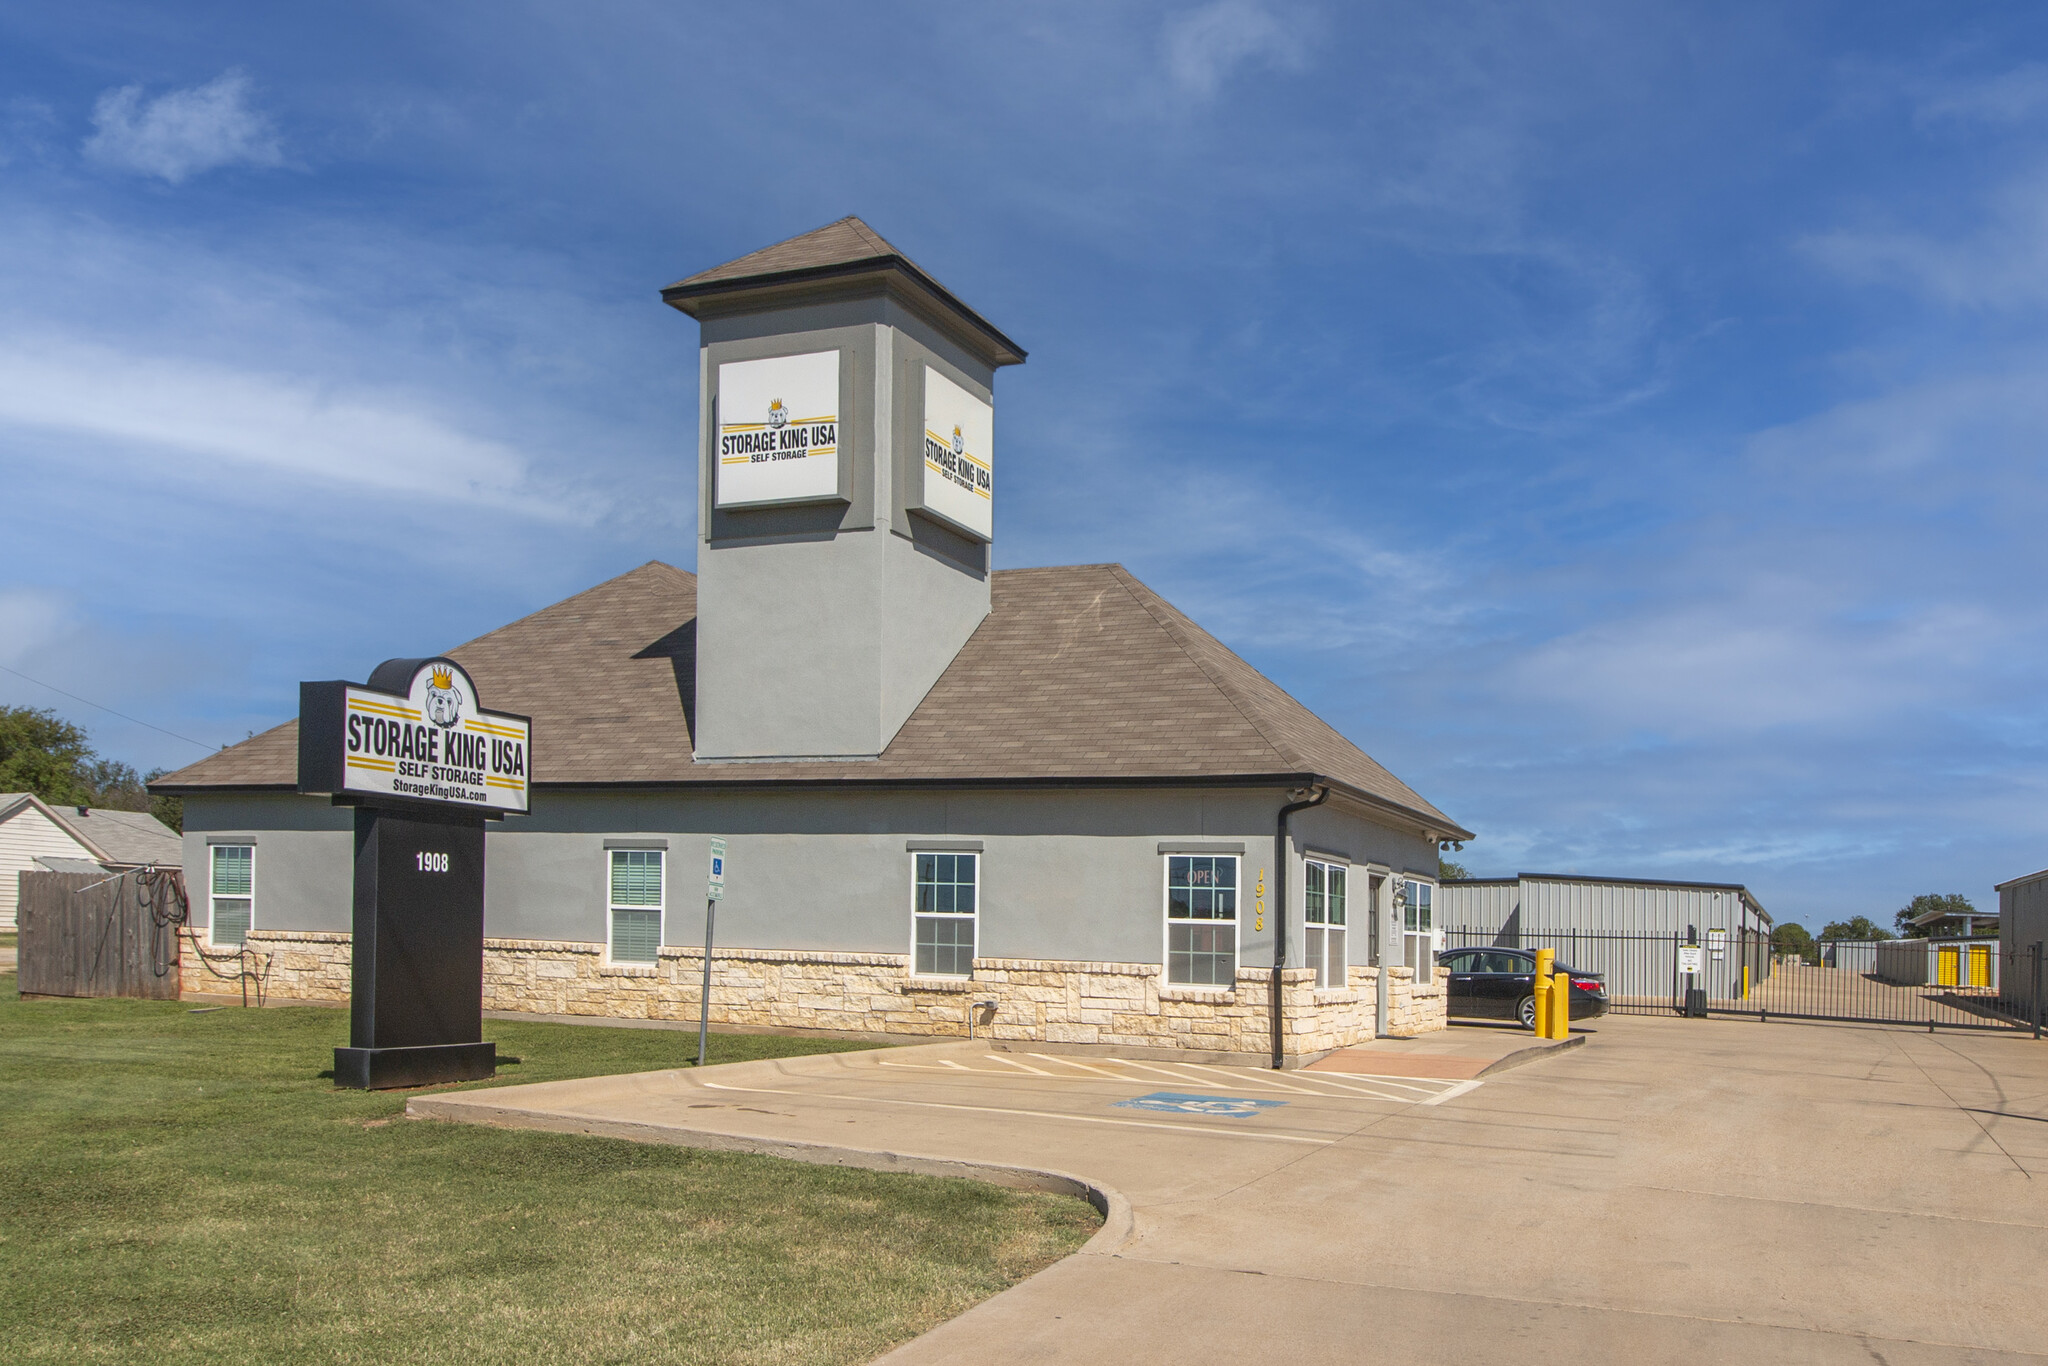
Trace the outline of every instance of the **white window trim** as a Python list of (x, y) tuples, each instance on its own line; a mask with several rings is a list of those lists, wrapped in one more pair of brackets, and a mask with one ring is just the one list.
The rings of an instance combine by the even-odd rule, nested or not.
[[(908, 973), (913, 979), (958, 982), (973, 980), (973, 963), (981, 954), (982, 943), (979, 928), (979, 916), (983, 901), (983, 891), (980, 873), (983, 856), (979, 842), (962, 841), (945, 848), (937, 843), (917, 843), (906, 849), (910, 854), (910, 929)], [(955, 912), (920, 912), (917, 908), (917, 858), (919, 854), (972, 858), (974, 862), (974, 910), (965, 915)], [(964, 974), (922, 973), (917, 969), (917, 921), (927, 914), (936, 919), (966, 919), (972, 922), (973, 951), (968, 972)]]
[[(209, 947), (240, 952), (246, 945), (247, 934), (253, 932), (256, 927), (255, 909), (256, 905), (255, 844), (254, 840), (224, 839), (217, 842), (210, 840), (207, 845), (207, 865), (208, 911), (207, 942)], [(249, 852), (249, 919), (243, 942), (239, 944), (224, 944), (215, 940), (214, 932), (217, 921), (215, 910), (216, 902), (223, 898), (214, 892), (214, 866), (217, 855), (215, 851), (224, 848), (247, 848)]]
[[(667, 875), (670, 862), (665, 842), (658, 847), (652, 843), (608, 843), (603, 852), (604, 903), (606, 907), (603, 966), (625, 969), (651, 970), (658, 966), (661, 948), (666, 942)], [(618, 960), (613, 955), (615, 940), (614, 913), (619, 910), (646, 911), (648, 906), (622, 907), (613, 902), (611, 895), (613, 858), (616, 853), (644, 852), (660, 854), (659, 903), (657, 907), (657, 928), (655, 956), (653, 960)]]
[[(1342, 874), (1344, 879), (1345, 921), (1343, 925), (1335, 927), (1343, 937), (1342, 963), (1337, 980), (1333, 983), (1317, 982), (1317, 988), (1324, 990), (1348, 989), (1351, 963), (1349, 938), (1352, 925), (1351, 904), (1352, 864), (1347, 860), (1325, 854), (1311, 853), (1303, 858), (1304, 875), (1302, 888), (1304, 959), (1308, 958), (1307, 947), (1309, 931), (1319, 929), (1324, 931), (1324, 954), (1328, 954), (1328, 931), (1331, 927), (1326, 921), (1319, 925), (1308, 921), (1308, 866), (1314, 864), (1326, 869), (1325, 888), (1326, 907), (1329, 893), (1328, 872), (1334, 871)], [(1322, 976), (1329, 976), (1326, 964)]]
[[(1440, 887), (1435, 879), (1407, 874), (1394, 874), (1403, 885), (1411, 883), (1430, 888), (1431, 913), (1430, 928), (1426, 931), (1409, 931), (1398, 895), (1395, 902), (1398, 930), (1402, 939), (1402, 962), (1408, 965), (1410, 940), (1421, 939), (1426, 941), (1422, 953), (1411, 966), (1415, 968), (1415, 985), (1432, 985), (1436, 982), (1435, 954), (1440, 950), (1442, 939), (1434, 900)], [(1423, 968), (1427, 968), (1427, 976), (1423, 975)]]
[[(1242, 924), (1242, 906), (1246, 893), (1243, 883), (1244, 858), (1242, 854), (1205, 851), (1191, 854), (1184, 851), (1160, 855), (1161, 897), (1161, 987), (1176, 992), (1198, 992), (1221, 996), (1235, 992), (1235, 977), (1241, 965), (1242, 947), (1240, 928)], [(1234, 887), (1236, 905), (1231, 920), (1233, 946), (1231, 980), (1225, 984), (1179, 983), (1171, 981), (1171, 928), (1174, 924), (1211, 925), (1224, 923), (1214, 919), (1202, 920), (1193, 919), (1177, 920), (1170, 914), (1172, 901), (1170, 878), (1171, 858), (1176, 857), (1229, 858), (1235, 866)]]

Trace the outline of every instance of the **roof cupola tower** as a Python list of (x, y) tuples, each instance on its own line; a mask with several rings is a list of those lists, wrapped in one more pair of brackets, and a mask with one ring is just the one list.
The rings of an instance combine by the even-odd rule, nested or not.
[(1024, 351), (857, 218), (849, 217), (672, 284), (662, 298), (701, 323), (696, 757), (700, 760), (845, 759), (879, 755), (987, 614), (994, 503), (993, 388), (995, 370), (1025, 360)]

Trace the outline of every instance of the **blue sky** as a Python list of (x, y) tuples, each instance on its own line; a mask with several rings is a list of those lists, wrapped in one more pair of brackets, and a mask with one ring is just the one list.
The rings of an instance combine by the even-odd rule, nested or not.
[[(661, 284), (853, 211), (1031, 349), (998, 383), (999, 566), (1119, 559), (1481, 836), (1462, 856), (1476, 872), (1561, 871), (1745, 881), (1781, 919), (1889, 913), (1925, 890), (1995, 901), (1991, 884), (2046, 865), (2048, 558), (2048, 11), (2034, 5), (1221, 2), (1183, 5), (0, 5), (0, 665), (210, 745), (290, 716), (298, 679), (362, 675), (381, 657), (442, 649), (652, 557), (692, 565), (695, 324), (658, 303)], [(0, 672), (0, 701), (56, 706), (116, 758), (175, 767), (202, 751)]]

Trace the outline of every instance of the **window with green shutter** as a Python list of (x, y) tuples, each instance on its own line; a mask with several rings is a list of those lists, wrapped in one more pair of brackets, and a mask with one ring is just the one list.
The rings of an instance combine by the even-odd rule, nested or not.
[(610, 958), (614, 963), (652, 964), (657, 961), (662, 929), (664, 851), (618, 849), (610, 852), (609, 903), (610, 927)]
[(253, 924), (253, 845), (211, 845), (210, 930), (211, 942), (217, 946), (240, 948)]

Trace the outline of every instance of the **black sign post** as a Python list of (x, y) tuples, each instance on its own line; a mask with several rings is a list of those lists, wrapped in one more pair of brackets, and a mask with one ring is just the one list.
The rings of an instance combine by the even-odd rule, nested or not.
[(367, 686), (337, 682), (301, 684), (299, 788), (355, 809), (351, 1024), (350, 1045), (334, 1049), (337, 1086), (380, 1089), (486, 1078), (495, 1072), (495, 1044), (481, 1041), (486, 822), (527, 808), (531, 763), (529, 718), (481, 710), (468, 674), (450, 659), (391, 659), (374, 671)]

